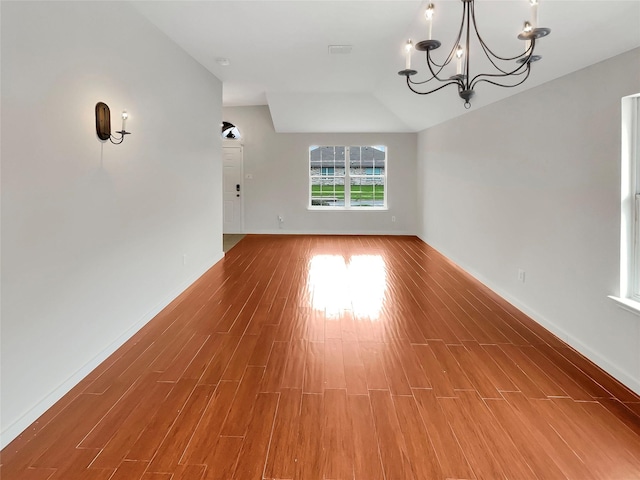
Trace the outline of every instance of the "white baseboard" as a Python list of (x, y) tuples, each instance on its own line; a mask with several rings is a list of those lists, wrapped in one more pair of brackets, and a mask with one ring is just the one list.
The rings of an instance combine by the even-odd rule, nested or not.
[(335, 231), (323, 229), (322, 231), (304, 230), (267, 229), (262, 230), (258, 229), (250, 232), (246, 232), (247, 235), (255, 234), (272, 235), (336, 235), (353, 236), (357, 235), (372, 236), (380, 236), (384, 235), (389, 236), (414, 236), (417, 234), (412, 231), (369, 231), (355, 232)]
[(22, 433), (27, 428), (83, 379), (134, 335), (168, 305), (215, 264), (223, 258), (222, 252), (208, 261), (191, 277), (174, 290), (104, 349), (40, 401), (17, 420), (3, 430), (0, 434), (0, 449), (2, 449)]

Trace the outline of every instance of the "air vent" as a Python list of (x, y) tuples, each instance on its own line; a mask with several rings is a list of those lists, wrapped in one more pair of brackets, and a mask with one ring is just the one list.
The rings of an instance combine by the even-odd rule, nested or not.
[(350, 54), (352, 50), (352, 45), (330, 45), (329, 44), (328, 49), (329, 54)]

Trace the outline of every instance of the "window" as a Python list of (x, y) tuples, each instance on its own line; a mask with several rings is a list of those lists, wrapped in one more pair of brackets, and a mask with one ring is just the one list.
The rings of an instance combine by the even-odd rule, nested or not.
[(317, 208), (362, 209), (386, 209), (386, 167), (387, 151), (386, 146), (310, 146), (309, 151), (310, 193), (310, 207)]
[(627, 117), (623, 119), (623, 137), (626, 133), (626, 146), (622, 147), (626, 151), (628, 166), (628, 188), (627, 192), (628, 214), (628, 223), (631, 227), (629, 242), (630, 246), (628, 257), (629, 266), (628, 271), (628, 277), (627, 296), (636, 301), (640, 301), (640, 157), (640, 135), (637, 130), (640, 126), (640, 99), (637, 95), (628, 99), (628, 103), (622, 112)]
[(640, 94), (622, 98), (622, 121), (621, 168), (621, 239), (620, 292), (619, 297), (610, 297), (622, 304), (622, 305), (640, 314), (640, 131)]

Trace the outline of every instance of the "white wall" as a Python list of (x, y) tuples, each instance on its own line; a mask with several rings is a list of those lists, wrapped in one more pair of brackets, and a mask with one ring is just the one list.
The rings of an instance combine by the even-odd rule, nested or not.
[[(244, 229), (246, 233), (265, 233), (416, 234), (416, 183), (415, 179), (417, 134), (409, 133), (317, 133), (275, 133), (268, 106), (251, 107), (228, 107), (223, 109), (224, 120), (231, 122), (239, 128), (243, 138), (240, 142), (244, 147), (244, 174), (253, 175), (252, 179), (244, 178)], [(388, 211), (311, 211), (307, 209), (309, 196), (308, 169), (308, 150), (310, 145), (386, 145), (388, 149), (387, 173)], [(281, 229), (276, 218), (282, 214), (284, 221)], [(392, 223), (392, 216), (396, 216), (396, 221)]]
[[(640, 92), (640, 48), (419, 133), (419, 202), (421, 214), (420, 237), (635, 390), (640, 393), (640, 318), (615, 306), (606, 296), (618, 293), (619, 285), (621, 97)], [(525, 283), (519, 283), (516, 272), (520, 267), (526, 271)]]
[[(221, 119), (221, 83), (128, 5), (109, 2), (1, 2), (2, 97), (2, 444), (7, 443), (222, 256), (221, 143), (218, 132)], [(124, 107), (131, 114), (126, 128), (132, 132), (121, 146), (100, 142), (95, 133), (94, 106), (100, 100), (111, 107), (112, 131), (120, 129), (119, 114)]]

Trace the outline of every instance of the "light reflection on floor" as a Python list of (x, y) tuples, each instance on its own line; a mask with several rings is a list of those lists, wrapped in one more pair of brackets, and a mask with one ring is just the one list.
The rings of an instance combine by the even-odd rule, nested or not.
[(381, 255), (353, 255), (346, 259), (342, 256), (334, 255), (314, 255), (309, 264), (308, 289), (312, 294), (312, 307), (317, 310), (323, 311), (327, 319), (338, 318), (343, 311), (348, 310), (353, 312), (354, 317), (367, 317), (372, 320), (378, 320), (384, 302), (386, 291), (386, 265)]

